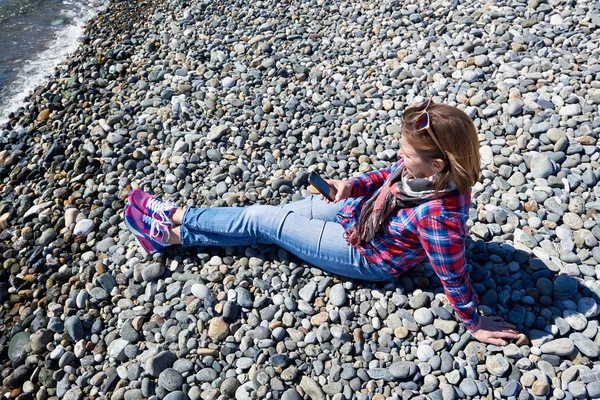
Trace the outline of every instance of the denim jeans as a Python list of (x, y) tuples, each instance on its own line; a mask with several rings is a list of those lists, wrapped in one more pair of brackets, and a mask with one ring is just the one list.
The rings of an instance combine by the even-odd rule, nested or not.
[(370, 264), (362, 254), (348, 243), (344, 237), (344, 230), (335, 217), (344, 202), (327, 203), (314, 196), (282, 206), (254, 205), (246, 207), (200, 208), (186, 208), (180, 228), (180, 241), (184, 247), (201, 246), (244, 246), (258, 244), (272, 244), (277, 245), (301, 259), (328, 272), (352, 278), (370, 281), (381, 281), (393, 278), (391, 274), (385, 271), (378, 265)]

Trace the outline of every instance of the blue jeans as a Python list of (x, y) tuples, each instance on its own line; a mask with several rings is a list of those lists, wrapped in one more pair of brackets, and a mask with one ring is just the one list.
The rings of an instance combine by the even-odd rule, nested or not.
[(328, 272), (352, 278), (370, 281), (380, 281), (392, 279), (392, 275), (377, 265), (369, 263), (363, 255), (346, 241), (343, 228), (335, 216), (344, 203), (327, 203), (315, 195), (302, 200), (281, 206), (257, 205), (246, 207), (201, 208), (186, 208), (180, 228), (180, 241), (184, 247), (201, 246), (245, 246), (259, 244), (275, 244), (303, 260)]

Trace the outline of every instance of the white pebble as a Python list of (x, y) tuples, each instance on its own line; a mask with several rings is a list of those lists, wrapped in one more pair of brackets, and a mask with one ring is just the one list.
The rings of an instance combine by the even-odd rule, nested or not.
[(51, 352), (50, 357), (51, 359), (55, 360), (60, 358), (64, 353), (64, 347), (63, 349), (62, 345), (59, 345)]

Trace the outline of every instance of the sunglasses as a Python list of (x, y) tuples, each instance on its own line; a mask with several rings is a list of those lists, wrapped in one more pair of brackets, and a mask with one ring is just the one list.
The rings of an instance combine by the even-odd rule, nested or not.
[(427, 132), (431, 138), (435, 143), (443, 155), (446, 160), (447, 158), (446, 154), (431, 128), (430, 123), (430, 118), (427, 109), (434, 102), (430, 99), (427, 99), (426, 101), (414, 107), (415, 111), (420, 112), (420, 114), (417, 118), (415, 122), (415, 129), (417, 133)]

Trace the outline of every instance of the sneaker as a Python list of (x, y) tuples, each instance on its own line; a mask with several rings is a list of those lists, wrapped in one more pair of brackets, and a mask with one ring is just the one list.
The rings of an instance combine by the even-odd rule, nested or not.
[(133, 189), (128, 196), (128, 202), (144, 214), (151, 216), (151, 217), (169, 225), (174, 225), (170, 218), (177, 208), (177, 206), (170, 202), (166, 202), (139, 189)]
[(129, 230), (133, 233), (144, 250), (150, 255), (163, 250), (171, 244), (166, 243), (170, 237), (169, 226), (156, 219), (144, 214), (136, 208), (130, 205), (126, 205), (124, 212), (125, 223)]

